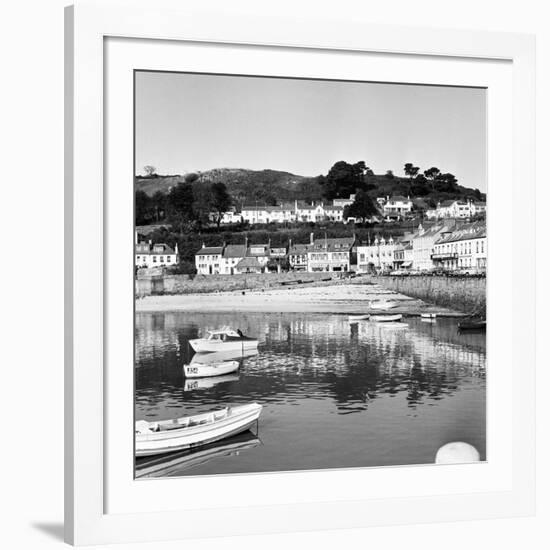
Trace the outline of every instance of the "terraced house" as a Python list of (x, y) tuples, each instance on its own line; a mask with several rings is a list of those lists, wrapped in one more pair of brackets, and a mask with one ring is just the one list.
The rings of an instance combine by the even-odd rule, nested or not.
[(435, 267), (439, 267), (446, 270), (466, 269), (471, 268), (478, 270), (485, 270), (487, 263), (487, 239), (486, 226), (484, 222), (474, 222), (476, 223), (466, 224), (452, 231), (441, 234), (440, 238), (435, 243), (432, 258)]
[(312, 233), (310, 245), (307, 252), (307, 272), (314, 272), (324, 271), (331, 272), (339, 272), (350, 271), (352, 250), (355, 243), (355, 236), (346, 238), (329, 238), (313, 239)]

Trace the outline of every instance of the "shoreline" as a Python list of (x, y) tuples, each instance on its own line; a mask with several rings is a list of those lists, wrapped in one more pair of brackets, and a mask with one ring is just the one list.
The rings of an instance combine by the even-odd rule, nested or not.
[[(135, 300), (135, 313), (182, 312), (233, 312), (298, 313), (324, 313), (331, 314), (400, 313), (406, 316), (418, 316), (422, 313), (435, 313), (442, 317), (463, 317), (467, 315), (452, 309), (434, 305), (385, 288), (377, 284), (371, 285), (341, 284), (304, 288), (277, 288), (266, 290), (231, 291), (223, 292), (160, 295), (146, 296)], [(369, 303), (377, 300), (390, 300), (398, 302), (397, 306), (388, 310), (374, 310), (369, 307)]]

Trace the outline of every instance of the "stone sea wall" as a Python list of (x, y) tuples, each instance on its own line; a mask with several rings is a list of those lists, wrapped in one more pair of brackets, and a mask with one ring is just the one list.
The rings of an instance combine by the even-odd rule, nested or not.
[(433, 304), (467, 313), (477, 312), (484, 313), (486, 306), (486, 278), (463, 277), (427, 276), (413, 276), (403, 277), (380, 276), (370, 279), (386, 288)]

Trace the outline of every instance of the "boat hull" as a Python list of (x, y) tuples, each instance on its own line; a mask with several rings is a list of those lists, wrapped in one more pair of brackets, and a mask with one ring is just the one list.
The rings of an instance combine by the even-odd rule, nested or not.
[(359, 321), (368, 320), (370, 316), (370, 314), (366, 314), (364, 315), (350, 315), (348, 318), (349, 323), (355, 323)]
[[(256, 403), (246, 405), (233, 407), (230, 413), (222, 419), (201, 425), (163, 431), (155, 431), (148, 433), (136, 433), (135, 446), (135, 456), (150, 456), (200, 447), (241, 433), (251, 428), (259, 418), (263, 406)], [(203, 416), (213, 415), (222, 411), (216, 411)]]
[(374, 310), (384, 310), (393, 308), (397, 307), (398, 303), (394, 301), (382, 301), (378, 302), (374, 302), (370, 304), (370, 308)]
[(399, 314), (395, 314), (393, 315), (372, 315), (370, 318), (371, 321), (376, 322), (396, 322), (401, 321), (403, 315)]
[(226, 361), (228, 362), (208, 363), (197, 363), (184, 365), (184, 373), (186, 378), (200, 378), (220, 376), (232, 373), (238, 370), (239, 366), (238, 361)]
[(197, 352), (243, 352), (257, 349), (259, 342), (258, 340), (252, 339), (228, 341), (201, 339), (197, 339), (193, 340), (190, 340), (189, 343), (193, 350)]

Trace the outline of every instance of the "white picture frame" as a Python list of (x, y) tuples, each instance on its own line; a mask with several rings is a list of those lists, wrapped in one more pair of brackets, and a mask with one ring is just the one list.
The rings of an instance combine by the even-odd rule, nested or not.
[[(527, 35), (371, 26), (349, 20), (335, 22), (312, 17), (307, 21), (221, 14), (175, 2), (144, 2), (99, 4), (85, 1), (66, 9), (66, 308), (65, 541), (76, 545), (263, 533), (525, 515), (534, 512), (534, 332), (535, 295), (534, 290), (534, 39)], [(237, 74), (269, 74), (367, 79), (366, 67), (375, 80), (488, 87), (489, 190), (499, 184), (502, 191), (492, 194), (488, 232), (492, 235), (489, 271), (502, 273), (488, 284), (489, 346), (488, 434), (493, 446), (485, 469), (480, 465), (400, 467), (162, 480), (137, 484), (129, 473), (133, 397), (124, 369), (113, 371), (107, 365), (127, 365), (133, 340), (132, 325), (126, 322), (133, 315), (132, 266), (132, 209), (124, 185), (109, 185), (116, 178), (133, 182), (130, 145), (128, 79), (133, 69), (188, 70)], [(509, 211), (518, 200), (523, 204), (522, 232), (511, 231)], [(215, 492), (233, 495), (238, 487), (240, 498), (213, 502)], [(522, 392), (513, 394), (520, 373)], [(193, 499), (182, 498), (183, 486)], [(115, 147), (117, 156), (107, 154)]]

